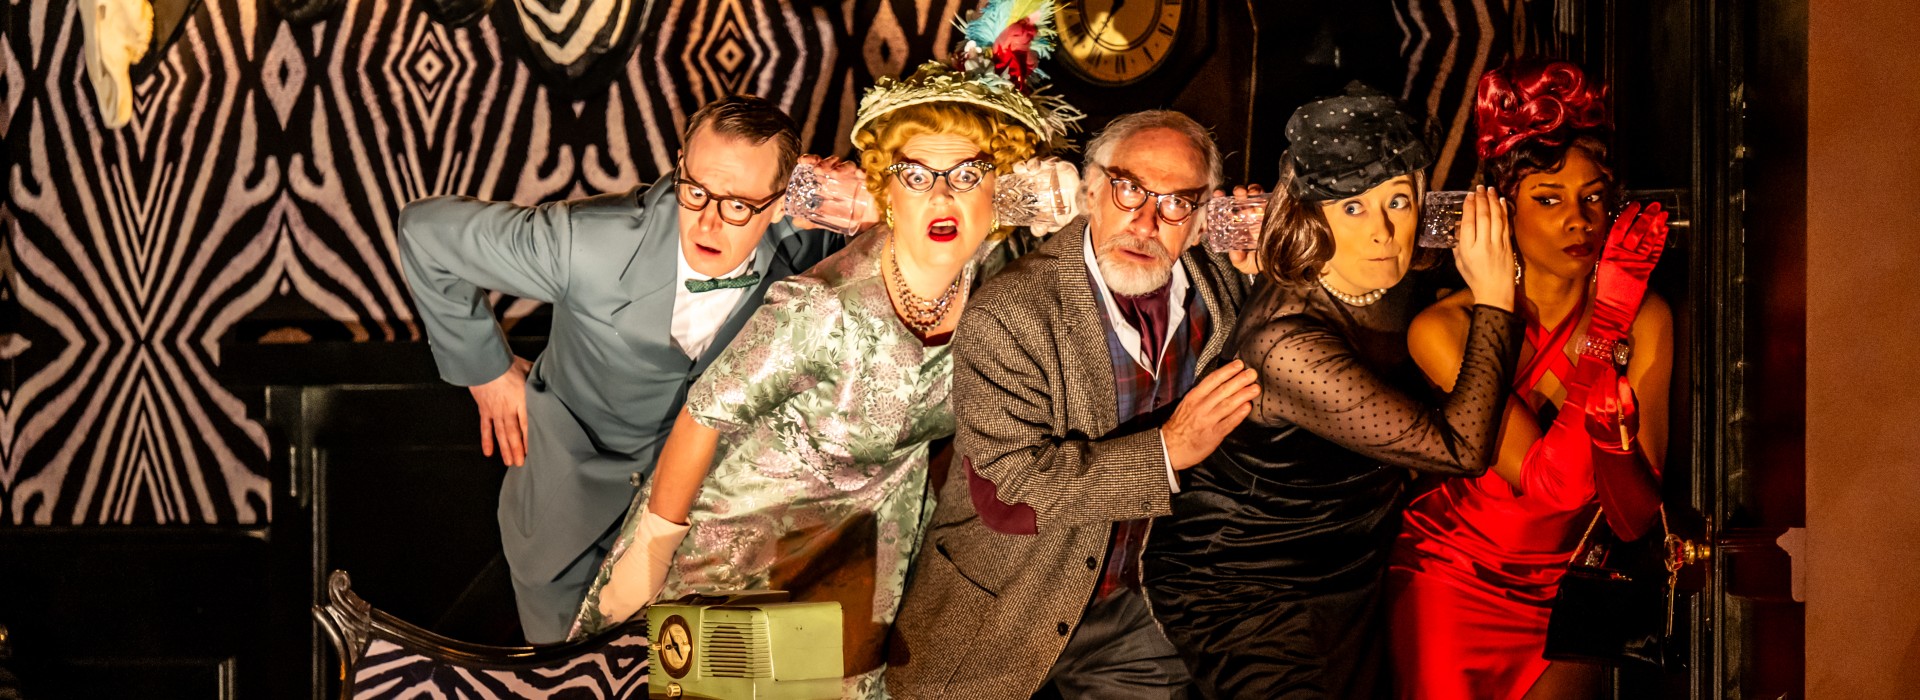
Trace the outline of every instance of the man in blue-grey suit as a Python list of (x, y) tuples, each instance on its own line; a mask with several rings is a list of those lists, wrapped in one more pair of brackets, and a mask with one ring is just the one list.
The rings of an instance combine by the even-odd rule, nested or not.
[[(498, 518), (525, 636), (532, 643), (561, 641), (603, 558), (636, 486), (646, 479), (692, 384), (762, 302), (769, 283), (811, 267), (842, 243), (837, 235), (784, 222), (780, 198), (800, 148), (793, 120), (764, 98), (734, 95), (705, 106), (690, 118), (677, 169), (659, 182), (628, 191), (530, 207), (458, 197), (436, 197), (410, 203), (401, 213), (401, 258), (441, 375), (448, 382), (470, 388), (480, 411), (483, 452), (498, 446), (509, 470), (502, 489)], [(532, 363), (513, 356), (486, 301), (485, 289), (553, 303), (553, 324), (548, 348)]]

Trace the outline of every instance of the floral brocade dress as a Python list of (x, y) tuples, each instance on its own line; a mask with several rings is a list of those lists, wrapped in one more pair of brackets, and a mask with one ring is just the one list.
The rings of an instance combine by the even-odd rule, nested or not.
[[(771, 285), (766, 302), (690, 390), (686, 406), (696, 421), (720, 431), (715, 461), (690, 512), (690, 530), (675, 555), (660, 601), (691, 593), (743, 589), (786, 590), (798, 601), (838, 601), (843, 611), (846, 698), (883, 698), (884, 643), (903, 596), (908, 572), (934, 504), (928, 487), (929, 441), (952, 435), (956, 424), (948, 403), (953, 358), (947, 345), (926, 346), (896, 316), (884, 284), (886, 228), (877, 226), (808, 272)], [(638, 490), (619, 537), (582, 606), (571, 636), (578, 638), (612, 626), (598, 613), (599, 594), (616, 562), (628, 549), (651, 485)], [(971, 285), (978, 263), (963, 272), (963, 285)]]

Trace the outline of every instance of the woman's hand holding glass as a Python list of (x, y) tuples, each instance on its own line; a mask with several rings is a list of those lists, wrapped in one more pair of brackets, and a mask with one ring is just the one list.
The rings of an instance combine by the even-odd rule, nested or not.
[(1495, 191), (1479, 186), (1466, 196), (1457, 235), (1458, 243), (1453, 250), (1456, 267), (1472, 292), (1476, 303), (1508, 311), (1514, 309), (1516, 259), (1513, 252), (1509, 225), (1510, 213), (1506, 200)]

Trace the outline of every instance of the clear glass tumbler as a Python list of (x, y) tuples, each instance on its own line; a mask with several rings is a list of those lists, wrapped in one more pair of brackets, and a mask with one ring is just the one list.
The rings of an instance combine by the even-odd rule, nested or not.
[(1025, 162), (1008, 172), (998, 175), (995, 182), (994, 202), (997, 218), (1001, 226), (1025, 226), (1037, 233), (1051, 232), (1063, 226), (1076, 215), (1079, 181), (1078, 172), (1072, 164), (1056, 159), (1042, 159)]
[(1202, 210), (1205, 245), (1210, 252), (1220, 253), (1239, 250), (1251, 250), (1257, 246), (1268, 200), (1265, 195), (1236, 197), (1228, 196), (1214, 197), (1204, 204)]
[(809, 221), (825, 229), (849, 236), (858, 234), (861, 222), (874, 220), (875, 201), (865, 187), (864, 176), (857, 171), (851, 174), (830, 170), (823, 170), (810, 163), (800, 163), (795, 166), (790, 177), (785, 197), (785, 204), (788, 215)]
[(1469, 191), (1429, 191), (1425, 195), (1421, 211), (1421, 221), (1415, 245), (1425, 248), (1451, 249), (1457, 245), (1457, 233), (1465, 201)]

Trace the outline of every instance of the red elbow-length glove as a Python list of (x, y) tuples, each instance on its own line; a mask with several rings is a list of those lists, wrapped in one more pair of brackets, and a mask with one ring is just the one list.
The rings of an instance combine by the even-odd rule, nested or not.
[[(1578, 506), (1591, 494), (1597, 494), (1612, 530), (1629, 541), (1643, 535), (1659, 511), (1659, 488), (1650, 468), (1631, 444), (1638, 427), (1637, 406), (1629, 382), (1621, 376), (1608, 355), (1583, 352), (1567, 384), (1567, 399), (1553, 425), (1530, 449), (1522, 462), (1522, 490), (1569, 508)], [(1646, 206), (1629, 205), (1614, 222), (1597, 274), (1593, 310), (1587, 334), (1589, 346), (1597, 341), (1621, 342), (1627, 338), (1646, 291), (1648, 279), (1665, 245), (1667, 215), (1657, 203)]]

